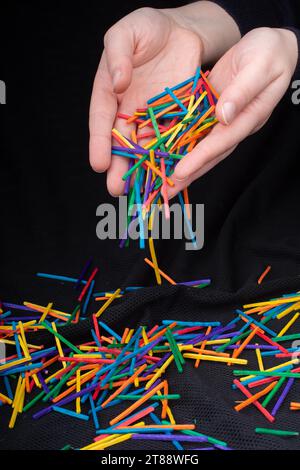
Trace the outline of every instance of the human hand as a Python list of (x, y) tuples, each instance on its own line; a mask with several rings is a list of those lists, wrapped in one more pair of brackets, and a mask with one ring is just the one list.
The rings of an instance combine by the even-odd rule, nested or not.
[(216, 114), (219, 121), (208, 136), (203, 139), (191, 152), (180, 161), (176, 167), (172, 178), (175, 183), (174, 188), (168, 188), (169, 197), (172, 197), (189, 184), (203, 175), (231, 153), (242, 140), (258, 130), (264, 125), (283, 96), (289, 85), (297, 64), (298, 52), (297, 42), (295, 34), (289, 30), (264, 28), (258, 28), (247, 34), (220, 59), (211, 72), (209, 79), (220, 94), (220, 98), (216, 107)]
[(149, 8), (143, 8), (128, 15), (113, 26), (106, 34), (104, 40), (105, 47), (95, 79), (90, 108), (90, 162), (95, 171), (102, 172), (107, 171), (107, 190), (113, 195), (121, 195), (124, 189), (123, 175), (127, 170), (127, 161), (117, 155), (111, 156), (111, 131), (114, 126), (126, 137), (130, 137), (131, 131), (135, 128), (135, 124), (129, 125), (123, 120), (116, 117), (117, 112), (131, 114), (138, 108), (146, 105), (146, 100), (160, 92), (167, 86), (173, 86), (194, 74), (196, 68), (200, 63), (217, 59), (240, 38), (238, 29), (232, 18), (221, 8), (210, 1), (203, 1), (175, 9), (157, 10)]

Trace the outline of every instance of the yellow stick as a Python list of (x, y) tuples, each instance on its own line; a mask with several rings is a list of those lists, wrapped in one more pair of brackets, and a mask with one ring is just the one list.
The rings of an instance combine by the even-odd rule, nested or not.
[[(60, 340), (55, 334), (55, 340), (58, 352), (60, 357), (64, 357), (64, 355), (61, 344)], [(55, 322), (52, 322), (51, 325), (53, 330), (57, 333), (57, 328)], [(64, 361), (62, 361), (63, 367), (66, 368), (67, 366), (66, 362)]]
[[(276, 370), (281, 368), (282, 367), (293, 364), (297, 364), (300, 362), (298, 358), (291, 360), (287, 362), (283, 363), (268, 369), (265, 369), (265, 372), (271, 372), (276, 371)], [(251, 375), (247, 376), (240, 378), (241, 383), (242, 382), (248, 379), (256, 377), (255, 375)]]
[(264, 371), (264, 367), (262, 358), (260, 349), (259, 348), (258, 346), (255, 350), (257, 358), (259, 369), (260, 371)]
[(153, 384), (165, 371), (169, 365), (170, 365), (174, 358), (174, 356), (170, 356), (166, 361), (159, 369), (150, 380), (146, 383), (145, 390), (148, 390)]
[(243, 306), (244, 309), (248, 309), (254, 307), (258, 307), (273, 306), (291, 303), (295, 302), (299, 302), (300, 299), (299, 294), (298, 296), (292, 297), (287, 297), (283, 299), (281, 298), (279, 299), (262, 302), (255, 303), (251, 304), (247, 304)]
[(150, 252), (154, 268), (155, 275), (157, 283), (157, 284), (161, 285), (162, 282), (160, 273), (157, 261), (157, 259), (154, 244), (152, 237), (149, 237), (149, 244)]
[[(81, 388), (80, 377), (80, 369), (77, 369), (76, 374), (76, 393), (80, 392)], [(80, 396), (76, 398), (76, 413), (80, 414), (81, 412), (81, 401)]]

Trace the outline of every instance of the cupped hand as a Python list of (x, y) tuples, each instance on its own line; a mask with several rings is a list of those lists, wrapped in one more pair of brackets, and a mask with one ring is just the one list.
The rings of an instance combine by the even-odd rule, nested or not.
[(214, 86), (220, 93), (220, 98), (216, 107), (216, 114), (219, 122), (207, 136), (187, 155), (177, 165), (172, 178), (175, 183), (175, 187), (167, 189), (171, 198), (185, 187), (208, 171), (231, 153), (242, 140), (258, 130), (264, 125), (287, 90), (296, 67), (298, 55), (297, 41), (294, 33), (288, 30), (281, 29), (259, 28), (252, 31), (246, 35), (219, 60), (211, 72), (210, 80)]

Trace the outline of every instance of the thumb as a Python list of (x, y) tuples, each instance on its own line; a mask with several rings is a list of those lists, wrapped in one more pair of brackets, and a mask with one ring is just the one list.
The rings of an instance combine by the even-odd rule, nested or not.
[(122, 93), (128, 88), (131, 82), (133, 64), (132, 64), (134, 49), (134, 39), (132, 31), (126, 24), (117, 23), (117, 24), (110, 28), (104, 36), (104, 41), (105, 51), (108, 69), (112, 80), (113, 89), (115, 93)]
[[(231, 124), (238, 115), (258, 96), (265, 90), (276, 77), (271, 76), (270, 69), (265, 71), (266, 64), (260, 65), (254, 59), (253, 61), (241, 69), (232, 80), (228, 86), (222, 92), (216, 108), (216, 114), (219, 121), (223, 124), (227, 125)], [(258, 74), (258, 69), (261, 72)]]

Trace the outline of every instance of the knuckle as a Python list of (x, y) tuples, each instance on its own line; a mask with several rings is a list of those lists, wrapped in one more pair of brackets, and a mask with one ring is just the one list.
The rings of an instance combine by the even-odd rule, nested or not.
[(148, 16), (152, 16), (156, 11), (154, 8), (150, 7), (141, 7), (134, 12), (137, 14), (139, 14)]

